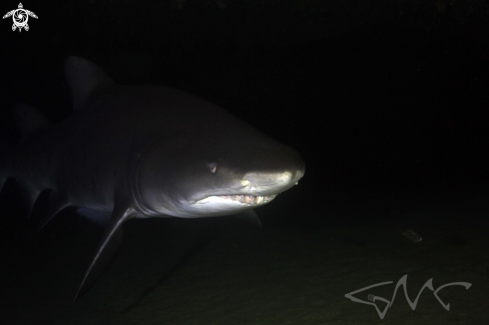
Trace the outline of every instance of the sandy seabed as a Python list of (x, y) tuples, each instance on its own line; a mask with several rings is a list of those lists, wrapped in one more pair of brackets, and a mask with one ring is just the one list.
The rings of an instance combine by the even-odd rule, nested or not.
[[(279, 222), (267, 223), (265, 216), (263, 229), (256, 229), (234, 218), (212, 218), (196, 220), (165, 219), (161, 220), (132, 220), (125, 225), (125, 238), (119, 253), (110, 267), (87, 294), (73, 304), (73, 298), (102, 232), (98, 229), (72, 221), (56, 220), (44, 230), (27, 238), (23, 227), (12, 223), (3, 229), (2, 257), (1, 324), (170, 324), (181, 325), (214, 324), (440, 324), (489, 325), (489, 238), (488, 234), (489, 194), (404, 192), (388, 196), (367, 191), (358, 191), (326, 209), (311, 205), (281, 227)], [(375, 296), (391, 302), (397, 282), (407, 274), (406, 291), (411, 302), (415, 301), (421, 289), (431, 278), (434, 291), (445, 284), (457, 282), (471, 283), (468, 289), (461, 285), (446, 286), (436, 294), (442, 302), (451, 306), (448, 312), (428, 287), (423, 290), (413, 311), (405, 297), (404, 287), (399, 287), (394, 300), (382, 319), (374, 306), (355, 302), (344, 295), (383, 282), (392, 282), (356, 293), (354, 297), (367, 302)], [(402, 235), (402, 230), (412, 228), (424, 239), (416, 244)], [(313, 213), (319, 217), (305, 226), (300, 221)], [(378, 299), (373, 303), (383, 312), (388, 303)], [(271, 207), (264, 215), (274, 213)]]

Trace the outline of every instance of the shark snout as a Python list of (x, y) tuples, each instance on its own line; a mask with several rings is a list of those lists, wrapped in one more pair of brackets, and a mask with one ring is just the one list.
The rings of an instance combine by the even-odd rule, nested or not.
[(242, 183), (246, 191), (251, 193), (276, 194), (286, 190), (297, 184), (298, 182), (303, 176), (305, 172), (305, 164), (297, 152), (290, 147), (281, 148), (279, 153), (271, 153), (274, 159), (278, 159), (273, 167), (259, 171), (254, 171), (246, 173), (243, 178)]
[(277, 194), (286, 190), (290, 188), (296, 184), (303, 175), (303, 171), (295, 172), (286, 171), (284, 172), (255, 172), (246, 174), (242, 182), (244, 184), (246, 184), (244, 190), (251, 194), (261, 194), (266, 195), (273, 194)]

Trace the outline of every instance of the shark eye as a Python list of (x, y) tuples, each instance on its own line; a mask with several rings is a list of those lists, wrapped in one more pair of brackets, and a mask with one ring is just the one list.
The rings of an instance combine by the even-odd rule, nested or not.
[(217, 164), (215, 163), (211, 163), (210, 166), (210, 170), (212, 173), (216, 173), (217, 169)]

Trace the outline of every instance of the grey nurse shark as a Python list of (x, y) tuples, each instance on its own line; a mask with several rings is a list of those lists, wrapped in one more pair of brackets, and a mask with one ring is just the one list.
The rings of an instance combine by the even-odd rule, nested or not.
[(278, 194), (294, 186), (304, 174), (306, 165), (295, 150), (274, 140), (217, 106), (203, 99), (179, 90), (156, 86), (128, 86), (116, 84), (100, 67), (85, 59), (77, 57), (68, 57), (65, 62), (65, 74), (71, 90), (75, 112), (66, 120), (59, 124), (53, 125), (35, 109), (23, 104), (17, 106), (14, 113), (22, 134), (20, 144), (0, 150), (0, 191), (8, 178), (14, 177), (19, 185), (29, 216), (40, 192), (49, 188), (49, 206), (47, 214), (40, 223), (41, 227), (65, 207), (76, 206), (84, 217), (106, 216), (106, 229), (74, 300), (86, 293), (108, 265), (115, 254), (122, 238), (122, 224), (132, 218), (170, 217), (191, 218), (232, 215), (247, 219), (256, 224), (261, 223), (252, 209), (271, 202)]

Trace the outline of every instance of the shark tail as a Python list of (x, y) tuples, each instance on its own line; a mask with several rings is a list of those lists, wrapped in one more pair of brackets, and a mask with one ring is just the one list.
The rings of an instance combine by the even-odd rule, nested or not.
[[(42, 190), (39, 186), (32, 181), (26, 176), (22, 174), (22, 166), (16, 157), (19, 151), (15, 145), (9, 145), (4, 142), (0, 142), (0, 192), (9, 178), (14, 178), (19, 186), (22, 198), (27, 211), (28, 218), (30, 218), (35, 203)], [(26, 104), (21, 103), (17, 103), (12, 111), (15, 122), (20, 132), (20, 137), (19, 141), (21, 144), (27, 141), (35, 133), (41, 129), (52, 126), (52, 124), (47, 118), (34, 108)]]

